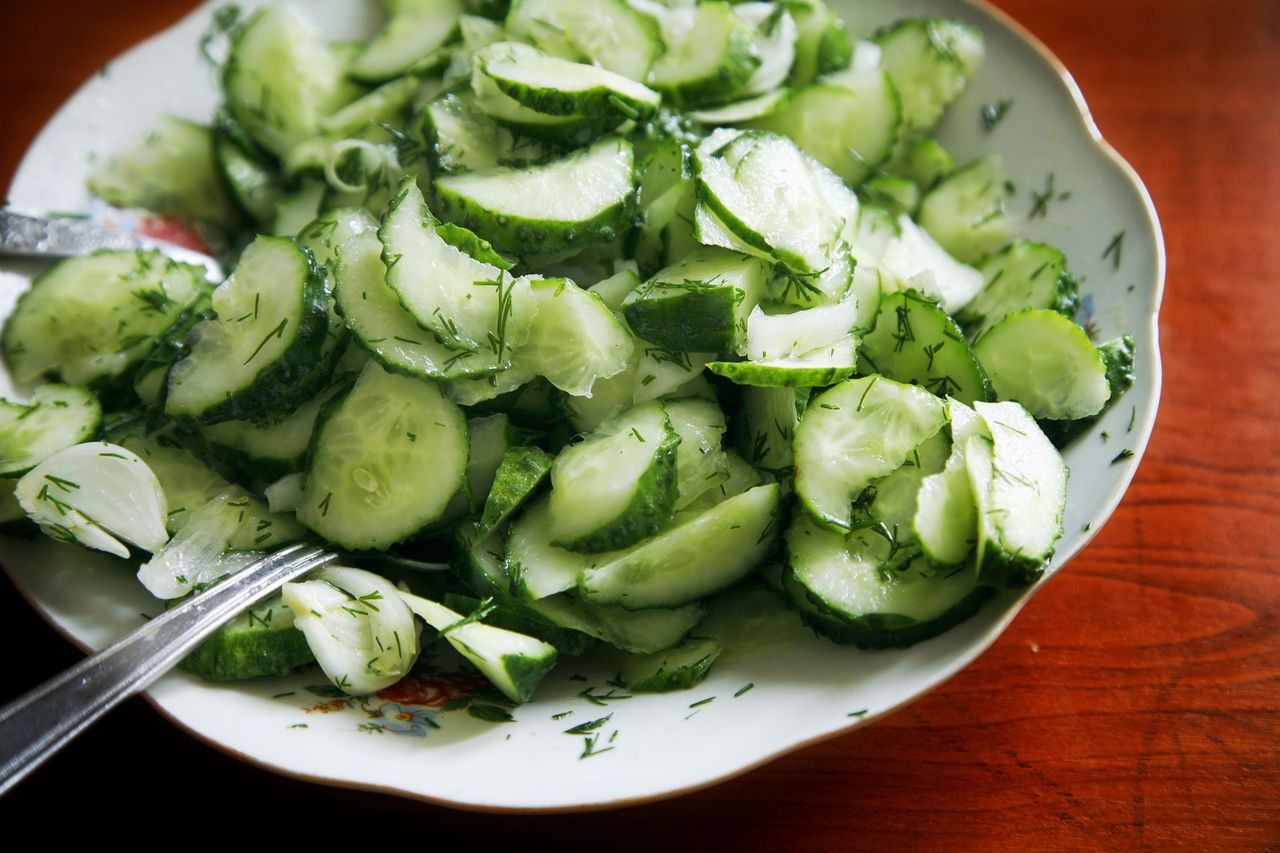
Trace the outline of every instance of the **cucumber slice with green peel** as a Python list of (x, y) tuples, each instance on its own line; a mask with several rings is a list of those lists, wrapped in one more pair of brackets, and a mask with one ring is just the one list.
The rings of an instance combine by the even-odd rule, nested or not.
[(628, 660), (621, 671), (621, 680), (632, 693), (658, 693), (691, 688), (702, 681), (724, 648), (716, 639), (700, 638), (690, 638), (679, 645), (659, 653)]
[(847, 338), (851, 333), (858, 319), (858, 309), (853, 300), (846, 300), (836, 304), (820, 306), (787, 313), (766, 313), (759, 307), (753, 310), (747, 322), (746, 352), (751, 359), (759, 361), (796, 356), (821, 346), (829, 345)]
[(326, 185), (323, 181), (313, 179), (304, 180), (299, 188), (279, 199), (276, 205), (276, 210), (270, 226), (270, 233), (279, 236), (293, 236), (316, 217), (320, 210), (322, 201), (326, 191)]
[(894, 471), (903, 464), (912, 451), (946, 424), (946, 406), (940, 399), (921, 388), (875, 375), (843, 382), (812, 400), (795, 433), (795, 489), (801, 505), (819, 523), (834, 530), (849, 530), (853, 524), (852, 503), (872, 481)]
[(975, 265), (985, 280), (983, 289), (955, 317), (964, 326), (974, 341), (1010, 313), (1031, 308), (1054, 310), (1069, 318), (1075, 318), (1078, 308), (1078, 284), (1068, 269), (1066, 259), (1060, 250), (1048, 244), (1018, 240), (994, 254), (985, 257)]
[(869, 370), (900, 382), (922, 386), (941, 397), (953, 397), (964, 403), (991, 399), (992, 395), (987, 377), (958, 325), (936, 302), (913, 290), (907, 290), (887, 295), (883, 298), (875, 330), (863, 338), (859, 357), (866, 361)]
[(935, 139), (930, 136), (917, 140), (908, 146), (902, 156), (889, 167), (891, 171), (909, 178), (924, 192), (931, 190), (938, 182), (953, 172), (957, 165), (953, 156)]
[(978, 517), (976, 560), (984, 585), (1027, 586), (1041, 575), (1062, 531), (1068, 470), (1061, 457), (1024, 408), (1014, 402), (978, 403), (974, 406), (990, 434), (971, 437), (965, 444), (965, 456)]
[(152, 552), (160, 551), (169, 537), (164, 525), (168, 510), (160, 482), (144, 461), (123, 447), (103, 442), (86, 442), (59, 450), (34, 467), (18, 481), (13, 493), (24, 511), (55, 541), (70, 542), (126, 559), (130, 551), (120, 540)]
[(857, 263), (851, 282), (849, 294), (852, 298), (856, 307), (855, 335), (864, 336), (874, 330), (885, 293), (884, 278), (879, 268), (867, 263)]
[(222, 84), (230, 112), (260, 146), (277, 156), (283, 156), (296, 144), (316, 134), (321, 119), (345, 103), (344, 61), (328, 47), (314, 23), (292, 6), (267, 6), (254, 14), (235, 34), (229, 55), (223, 69)]
[(136, 369), (187, 308), (209, 291), (202, 268), (177, 263), (156, 252), (103, 250), (90, 255), (61, 261), (42, 273), (20, 297), (5, 324), (2, 341), (6, 360), (16, 381), (29, 384), (45, 377), (57, 377), (67, 383), (105, 390), (133, 376)]
[(499, 90), (527, 108), (546, 115), (561, 116), (578, 116), (612, 121), (615, 125), (625, 120), (643, 120), (656, 111), (662, 98), (658, 93), (627, 77), (600, 67), (550, 56), (535, 48), (515, 42), (497, 42), (483, 48), (475, 54), (476, 72), (487, 76)]
[(527, 339), (516, 352), (515, 357), (521, 367), (548, 380), (551, 384), (570, 395), (591, 397), (595, 383), (624, 372), (633, 357), (634, 343), (630, 332), (597, 295), (582, 289), (568, 279), (538, 279), (532, 281), (531, 288), (537, 311)]
[(267, 550), (303, 538), (305, 531), (290, 515), (274, 513), (258, 498), (231, 483), (163, 434), (131, 435), (120, 439), (120, 444), (143, 460), (159, 480), (168, 506), (166, 526), (170, 533), (178, 533), (195, 512), (215, 498), (225, 494), (243, 510), (243, 516), (238, 515), (238, 527), (230, 536), (229, 547), (234, 550)]
[(906, 216), (899, 216), (898, 221), (898, 234), (889, 240), (882, 255), (882, 268), (901, 284), (938, 299), (943, 309), (952, 314), (959, 312), (980, 292), (984, 284), (982, 274), (974, 268), (955, 259), (927, 232)]
[(308, 645), (325, 674), (336, 687), (351, 695), (366, 695), (390, 686), (410, 672), (419, 654), (419, 638), (413, 612), (390, 581), (372, 572), (341, 566), (329, 565), (302, 582), (286, 583), (282, 589), (283, 602), (294, 613), (294, 625), (305, 634)]
[(215, 290), (211, 301), (218, 317), (195, 326), (186, 344), (187, 351), (170, 369), (164, 410), (169, 416), (211, 424), (227, 420), (267, 417), (289, 411), (315, 389), (300, 380), (312, 374), (327, 336), (328, 314), (323, 277), (310, 252), (288, 238), (259, 236), (245, 251), (233, 275)]
[(878, 31), (873, 38), (882, 51), (882, 60), (902, 98), (904, 126), (910, 135), (925, 133), (933, 128), (946, 108), (964, 89), (981, 64), (985, 54), (983, 36), (977, 28), (958, 21), (942, 19), (906, 18)]
[(914, 215), (920, 203), (921, 192), (917, 184), (908, 178), (887, 174), (870, 177), (862, 183), (859, 190), (863, 198), (874, 204), (882, 207), (896, 215)]
[(578, 591), (586, 600), (600, 604), (617, 604), (629, 609), (678, 607), (732, 585), (755, 569), (775, 547), (780, 528), (781, 498), (778, 484), (761, 485), (722, 502), (706, 511), (681, 514), (670, 527), (639, 546), (616, 555), (608, 562), (583, 571), (578, 581)]
[(852, 529), (874, 529), (898, 550), (914, 543), (913, 521), (917, 508), (917, 498), (922, 481), (927, 477), (943, 471), (952, 445), (944, 429), (925, 440), (909, 454), (903, 465), (887, 475), (872, 481), (854, 503)]
[(1125, 334), (1120, 337), (1099, 345), (1098, 350), (1106, 366), (1106, 375), (1111, 394), (1102, 409), (1093, 416), (1072, 421), (1040, 421), (1041, 428), (1057, 447), (1062, 447), (1094, 424), (1101, 415), (1111, 408), (1134, 383), (1135, 341), (1131, 335)]
[(702, 125), (710, 127), (718, 127), (748, 123), (768, 116), (789, 98), (792, 90), (781, 88), (722, 105), (690, 111), (686, 114)]
[[(317, 429), (310, 452), (304, 496), (297, 513), (298, 520), (328, 540), (351, 549), (385, 549), (438, 519), (463, 481), (468, 458), (467, 429), (462, 413), (434, 385), (387, 372), (370, 362), (348, 395), (335, 401)], [(372, 435), (381, 438), (376, 444), (369, 442)]]
[(772, 256), (767, 252), (749, 244), (739, 238), (730, 230), (713, 210), (701, 202), (696, 202), (694, 210), (694, 235), (697, 241), (703, 245), (719, 247), (766, 260), (772, 262)]
[(297, 235), (298, 243), (311, 251), (317, 265), (330, 265), (336, 258), (338, 248), (348, 240), (359, 234), (372, 234), (375, 238), (379, 223), (367, 210), (359, 207), (343, 207), (326, 211), (300, 230)]
[(685, 507), (687, 512), (699, 512), (711, 509), (726, 500), (737, 496), (752, 488), (771, 482), (770, 478), (758, 471), (733, 450), (725, 451), (725, 474)]
[(522, 135), (496, 122), (480, 109), (473, 94), (469, 92), (446, 92), (433, 99), (422, 109), (420, 128), (433, 174), (441, 174), (482, 170), (501, 165), (518, 165), (545, 161), (550, 155), (541, 142)]
[(96, 434), (102, 421), (102, 408), (95, 396), (84, 387), (60, 384), (48, 384), (36, 388), (29, 404), (14, 403), (0, 398), (0, 475), (11, 477), (23, 474), (57, 451), (88, 440)]
[(485, 502), (480, 520), (476, 524), (475, 535), (478, 540), (482, 540), (491, 532), (502, 526), (535, 492), (550, 472), (554, 457), (539, 448), (530, 446), (509, 447), (504, 453)]
[(785, 494), (790, 494), (794, 459), (792, 447), (795, 431), (806, 408), (811, 392), (809, 388), (780, 388), (748, 387), (743, 389), (741, 410), (743, 427), (740, 446), (745, 459), (755, 468), (768, 474), (781, 483)]
[(475, 621), (432, 601), (400, 591), (400, 596), (413, 612), (438, 631), (451, 646), (465, 657), (509, 699), (517, 704), (527, 701), (538, 684), (555, 665), (557, 654), (555, 647), (535, 638)]
[(316, 662), (305, 637), (294, 625), (293, 613), (284, 603), (281, 595), (277, 593), (243, 612), (221, 627), (185, 658), (179, 667), (211, 682), (224, 682), (271, 676), (282, 677)]
[(754, 95), (771, 92), (783, 84), (787, 79), (795, 58), (798, 32), (796, 22), (784, 4), (771, 2), (747, 2), (733, 4), (732, 12), (752, 29), (754, 46), (761, 62), (742, 87), (742, 95)]
[(836, 383), (852, 375), (855, 369), (857, 340), (852, 334), (822, 347), (796, 355), (757, 361), (752, 360), (732, 362), (724, 361), (708, 363), (707, 368), (718, 375), (723, 376), (736, 384), (761, 387), (822, 387)]
[(290, 473), (301, 471), (316, 421), (323, 406), (331, 398), (347, 389), (350, 380), (341, 377), (319, 394), (279, 420), (274, 422), (230, 421), (199, 427), (199, 433), (204, 445), (201, 452), (216, 464), (246, 480), (264, 483), (276, 480)]
[(640, 286), (642, 280), (634, 270), (624, 269), (616, 274), (600, 281), (588, 288), (588, 292), (596, 294), (608, 309), (616, 313), (620, 313), (624, 301), (629, 294)]
[(507, 415), (500, 412), (491, 415), (468, 418), (467, 423), (468, 459), (462, 487), (453, 495), (441, 516), (422, 531), (422, 535), (432, 535), (451, 529), (466, 517), (479, 514), (494, 482), (495, 476), (504, 454), (512, 442), (513, 436)]
[(663, 405), (655, 400), (635, 407), (605, 422), (582, 442), (561, 452), (551, 470), (552, 489), (549, 501), (549, 523), (552, 543), (571, 550), (593, 552), (622, 549), (658, 532), (670, 521), (677, 498), (677, 448), (680, 442)]
[(916, 499), (916, 508), (912, 524), (912, 530), (925, 557), (935, 565), (960, 565), (973, 550), (977, 526), (976, 508), (965, 456), (965, 444), (967, 440), (953, 415), (952, 428), (954, 442), (943, 470), (927, 476), (921, 481)]
[(366, 232), (352, 238), (341, 246), (334, 270), (334, 296), (337, 307), (356, 343), (386, 369), (412, 377), (427, 379), (448, 379), (487, 375), (498, 369), (502, 363), (495, 363), (492, 352), (474, 352), (451, 349), (438, 341), (433, 333), (420, 326), (400, 302), (395, 291), (387, 284), (386, 268), (382, 258), (383, 245), (375, 235)]
[(259, 151), (247, 134), (230, 116), (222, 115), (215, 122), (213, 141), (214, 158), (219, 172), (231, 196), (239, 207), (260, 227), (268, 226), (273, 220), (277, 206), (284, 193), (284, 188), (271, 161)]
[(457, 33), (459, 16), (466, 10), (462, 0), (400, 0), (395, 6), (386, 25), (367, 45), (347, 70), (351, 78), (366, 83), (376, 83), (438, 66), (441, 60), (439, 52)]
[(633, 237), (632, 251), (638, 268), (645, 276), (649, 276), (696, 251), (700, 245), (695, 235), (694, 217), (697, 202), (692, 177), (684, 177), (654, 200), (648, 201), (642, 176), (640, 216)]
[(587, 4), (565, 0), (514, 0), (506, 19), (506, 29), (511, 35), (530, 40), (544, 51), (553, 55), (594, 64), (637, 81), (645, 81), (651, 66), (663, 48), (657, 30), (649, 18), (635, 10), (623, 0), (603, 0)]
[(937, 635), (974, 614), (992, 591), (979, 586), (974, 569), (936, 569), (922, 558), (889, 560), (890, 544), (870, 530), (841, 535), (822, 528), (799, 512), (787, 536), (790, 567), (783, 575), (784, 589), (807, 623), (820, 633), (837, 642), (851, 643), (863, 648), (904, 648)]
[(576, 553), (553, 544), (550, 517), (550, 496), (534, 501), (513, 523), (509, 533), (505, 558), (505, 570), (510, 580), (512, 590), (521, 598), (534, 601), (573, 589), (581, 572), (608, 559), (612, 552), (593, 554)]
[(464, 225), (491, 242), (497, 249), (521, 255), (561, 252), (610, 241), (629, 227), (635, 204), (633, 154), (630, 142), (611, 136), (559, 160), (523, 169), (500, 167), (477, 172), (439, 177), (435, 184), (443, 217)]
[(497, 266), (481, 262), (446, 242), (435, 229), (438, 222), (429, 210), (415, 181), (405, 179), (379, 230), (387, 283), (416, 322), (436, 335), (437, 339), (456, 356), (460, 353), (478, 353), (465, 368), (470, 376), (500, 368), (508, 364), (511, 352), (524, 340), (536, 309), (526, 281), (515, 279)]
[(490, 243), (464, 227), (448, 222), (440, 222), (435, 227), (437, 234), (448, 244), (464, 252), (479, 261), (499, 267), (500, 269), (509, 270), (515, 266), (515, 262), (495, 250)]
[(659, 20), (666, 49), (655, 61), (646, 82), (678, 106), (685, 107), (726, 101), (743, 91), (761, 64), (752, 27), (735, 14), (730, 4), (712, 0), (694, 6), (661, 10)]
[(637, 335), (660, 346), (679, 351), (737, 352), (744, 348), (747, 331), (747, 318), (764, 294), (770, 267), (761, 260), (706, 246), (672, 266), (663, 269), (626, 298), (622, 307), (628, 323)]
[(990, 155), (953, 172), (941, 181), (921, 200), (918, 217), (919, 223), (949, 254), (966, 263), (976, 261), (988, 253), (1008, 244), (1012, 238), (1014, 225), (1005, 209), (1005, 201), (1009, 191), (1000, 155)]
[(875, 66), (866, 69), (855, 67), (793, 91), (765, 116), (750, 123), (749, 127), (784, 134), (851, 185), (859, 184), (891, 156), (897, 138), (901, 112), (900, 101), (887, 72)]
[(215, 156), (214, 137), (208, 127), (173, 116), (162, 116), (153, 128), (133, 147), (110, 158), (95, 168), (88, 178), (88, 188), (93, 194), (118, 207), (141, 208), (155, 213), (224, 224), (235, 223), (236, 211), (221, 182)]
[(789, 84), (797, 87), (809, 84), (819, 76), (846, 68), (850, 64), (853, 50), (852, 40), (838, 16), (821, 0), (790, 0), (786, 5), (797, 26), (795, 53), (788, 80)]
[(1017, 401), (1035, 417), (1052, 420), (1073, 420), (1094, 415), (1101, 411), (1111, 396), (1106, 363), (1084, 330), (1073, 321), (1054, 311), (1046, 309), (1028, 309), (1007, 315), (974, 344), (974, 353), (986, 371), (998, 399)]
[(392, 80), (365, 94), (322, 119), (320, 123), (320, 131), (327, 137), (340, 139), (367, 133), (370, 125), (390, 124), (403, 125), (403, 114), (419, 94), (422, 82), (411, 75)]
[(614, 129), (620, 122), (618, 118), (610, 116), (593, 118), (579, 115), (557, 115), (542, 113), (530, 108), (503, 92), (493, 80), (483, 73), (479, 65), (473, 67), (472, 86), (478, 108), (490, 118), (518, 134), (542, 141), (547, 146), (579, 147), (586, 144), (597, 137)]
[(715, 402), (701, 399), (668, 400), (664, 405), (673, 428), (680, 439), (676, 455), (677, 491), (675, 510), (679, 511), (692, 503), (708, 490), (717, 486), (727, 479), (729, 474), (728, 459), (721, 445), (726, 426), (724, 414)]

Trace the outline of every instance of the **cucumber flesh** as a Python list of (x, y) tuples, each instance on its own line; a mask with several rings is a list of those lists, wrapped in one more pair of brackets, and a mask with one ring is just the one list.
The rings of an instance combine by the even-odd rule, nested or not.
[(506, 19), (508, 33), (531, 40), (543, 50), (553, 55), (594, 64), (637, 81), (645, 81), (650, 68), (662, 48), (654, 23), (623, 0), (603, 0), (587, 4), (564, 0), (515, 0)]
[(882, 265), (885, 271), (905, 285), (936, 299), (949, 314), (954, 314), (963, 309), (982, 289), (984, 282), (982, 274), (975, 269), (955, 259), (924, 230), (906, 216), (898, 216), (898, 234), (887, 242), (882, 257)]
[(988, 253), (1008, 244), (1013, 234), (1013, 224), (1005, 209), (1009, 187), (999, 155), (991, 155), (950, 174), (936, 185), (920, 202), (919, 223), (950, 254), (966, 263), (976, 261)]
[(307, 644), (305, 636), (294, 626), (292, 611), (284, 605), (282, 596), (278, 593), (248, 609), (221, 627), (184, 659), (180, 667), (210, 682), (223, 682), (271, 676), (279, 677), (288, 675), (301, 668), (315, 663), (315, 658)]
[(1067, 268), (1066, 260), (1061, 251), (1048, 244), (1017, 240), (997, 253), (984, 258), (976, 265), (985, 282), (984, 287), (955, 318), (965, 326), (971, 339), (976, 340), (1008, 314), (1021, 310), (1035, 308), (1054, 310), (1069, 318), (1075, 318), (1078, 307), (1078, 284)]
[(37, 387), (30, 403), (26, 405), (0, 400), (0, 475), (11, 477), (24, 473), (56, 452), (92, 438), (97, 432), (102, 419), (102, 408), (93, 394), (83, 387), (59, 384), (49, 384)]
[(402, 0), (396, 4), (391, 18), (383, 28), (365, 47), (348, 69), (348, 73), (353, 79), (369, 83), (380, 82), (438, 65), (441, 60), (438, 52), (458, 31), (458, 18), (465, 9), (462, 0)]
[(662, 652), (637, 658), (627, 661), (622, 670), (622, 680), (632, 693), (656, 693), (691, 688), (703, 680), (724, 648), (716, 639), (691, 638), (677, 646)]
[(480, 520), (476, 523), (475, 536), (477, 540), (482, 540), (491, 532), (503, 525), (508, 518), (524, 504), (546, 478), (551, 469), (553, 457), (537, 447), (516, 446), (506, 449), (495, 475), (492, 486), (489, 490)]
[(568, 279), (539, 279), (531, 281), (531, 289), (537, 311), (527, 339), (516, 352), (514, 358), (522, 368), (547, 379), (552, 385), (573, 396), (590, 397), (597, 382), (622, 373), (631, 361), (635, 344), (630, 332), (596, 294), (582, 289)]

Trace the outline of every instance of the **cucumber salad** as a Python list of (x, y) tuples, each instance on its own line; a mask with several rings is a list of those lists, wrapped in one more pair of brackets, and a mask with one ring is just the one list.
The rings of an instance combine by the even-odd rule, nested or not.
[(1078, 285), (1058, 248), (1021, 238), (999, 156), (960, 163), (930, 134), (983, 63), (983, 34), (953, 19), (906, 19), (874, 32), (851, 33), (822, 0), (729, 3), (703, 0), (386, 0), (386, 24), (369, 42), (326, 42), (315, 23), (289, 5), (219, 10), (202, 46), (221, 79), (221, 105), (206, 125), (164, 116), (142, 141), (96, 165), (90, 189), (107, 202), (189, 222), (234, 268), (224, 282), (153, 251), (106, 251), (61, 262), (37, 278), (6, 321), (1, 345), (13, 378), (33, 388), (26, 402), (0, 401), (0, 462), (7, 532), (35, 532), (132, 561), (146, 590), (164, 602), (196, 595), (280, 545), (304, 539), (326, 542), (343, 560), (283, 589), (222, 628), (183, 664), (210, 681), (281, 675), (317, 664), (336, 687), (359, 697), (394, 685), (432, 643), (457, 649), (512, 705), (526, 701), (558, 660), (605, 654), (631, 692), (689, 688), (715, 666), (743, 598), (794, 613), (821, 636), (865, 649), (904, 647), (935, 636), (975, 613), (995, 589), (1028, 585), (1042, 574), (1061, 534), (1069, 476), (1059, 452), (1132, 384), (1133, 340), (1095, 341), (1077, 321)]

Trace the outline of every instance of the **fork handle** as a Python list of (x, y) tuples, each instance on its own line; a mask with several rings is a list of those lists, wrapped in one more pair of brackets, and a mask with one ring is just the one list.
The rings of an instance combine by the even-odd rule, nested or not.
[(136, 249), (145, 247), (143, 242), (129, 233), (107, 228), (88, 221), (72, 218), (46, 218), (27, 215), (5, 208), (0, 210), (0, 254), (28, 256), (70, 257), (89, 253), (99, 249)]
[(338, 556), (315, 546), (296, 544), (270, 554), (238, 574), (157, 617), (110, 646), (0, 709), (0, 795), (121, 701), (145, 689), (227, 621), (290, 580), (335, 560)]

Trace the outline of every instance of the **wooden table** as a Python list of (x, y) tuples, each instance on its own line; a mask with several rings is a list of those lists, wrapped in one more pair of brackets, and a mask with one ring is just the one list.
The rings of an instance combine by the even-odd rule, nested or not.
[[(990, 651), (945, 686), (882, 723), (795, 753), (736, 780), (678, 800), (618, 812), (551, 818), (473, 815), (381, 796), (317, 787), (270, 775), (197, 743), (167, 724), (138, 699), (117, 712), (0, 803), (0, 811), (22, 818), (52, 803), (75, 805), (59, 834), (96, 833), (106, 820), (188, 820), (201, 835), (222, 828), (221, 803), (248, 823), (225, 824), (239, 834), (262, 818), (276, 827), (269, 835), (245, 832), (244, 843), (280, 843), (298, 827), (393, 837), (425, 844), (451, 836), (614, 846), (630, 838), (697, 848), (824, 849), (872, 848), (1003, 849), (1264, 848), (1280, 846), (1280, 374), (1280, 73), (1280, 3), (1268, 0), (997, 0), (1050, 46), (1074, 72), (1103, 131), (1145, 179), (1163, 220), (1170, 267), (1161, 325), (1166, 383), (1157, 430), (1127, 498), (1094, 543), (1038, 595)], [(0, 182), (7, 184), (25, 146), (58, 104), (110, 57), (183, 15), (192, 0), (116, 0), (108, 7), (85, 0), (45, 0), (0, 10), (0, 91), (4, 95)], [(10, 698), (79, 658), (0, 581), (0, 644), (6, 663), (0, 699)]]

